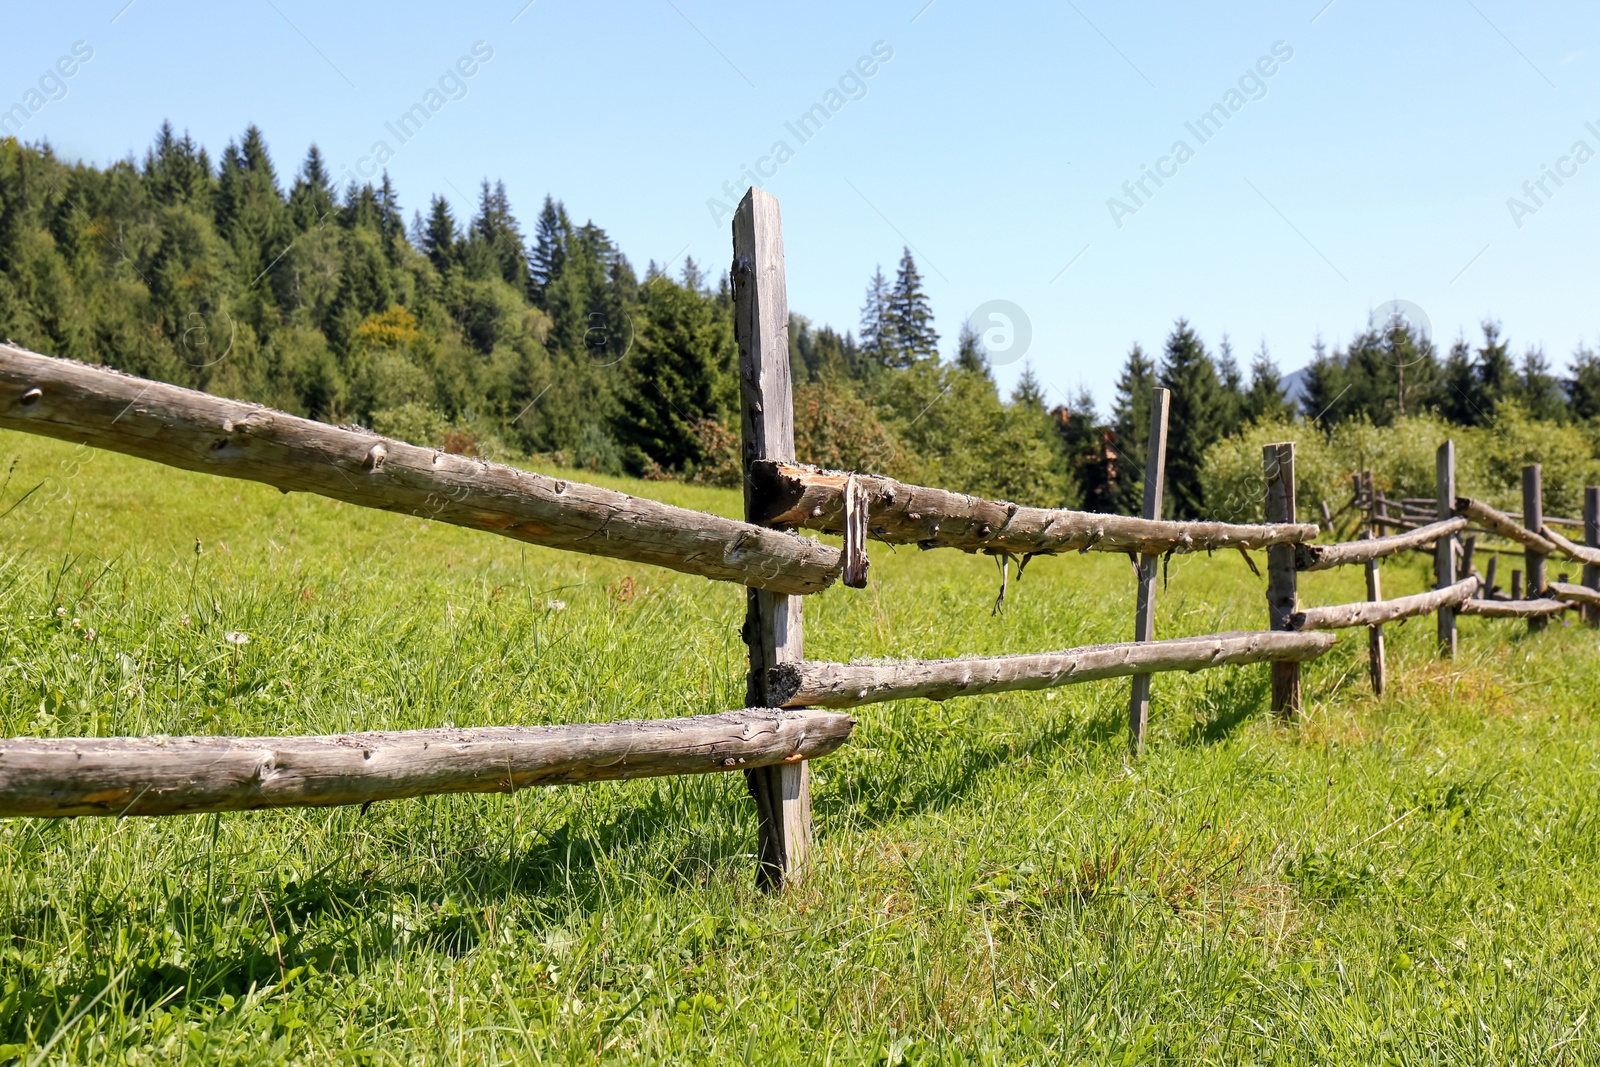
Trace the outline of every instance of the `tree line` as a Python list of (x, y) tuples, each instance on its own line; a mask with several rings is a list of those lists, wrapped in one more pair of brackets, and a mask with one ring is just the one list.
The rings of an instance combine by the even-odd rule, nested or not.
[[(390, 179), (337, 188), (315, 145), (288, 181), (280, 180), (261, 131), (252, 125), (213, 162), (205, 148), (165, 123), (145, 156), (101, 167), (58, 160), (48, 145), (0, 140), (0, 335), (40, 350), (460, 452), (629, 474), (735, 484), (738, 477), (738, 393), (730, 282), (695, 263), (647, 264), (641, 276), (602, 226), (570, 217), (562, 202), (547, 195), (530, 231), (513, 214), (504, 184), (484, 181), (468, 218), (437, 195), (407, 220)], [(1031, 503), (1136, 513), (1141, 505), (1150, 390), (1172, 389), (1167, 512), (1180, 518), (1206, 515), (1205, 456), (1214, 445), (1252, 425), (1300, 417), (1264, 344), (1243, 371), (1226, 336), (1213, 353), (1181, 318), (1156, 356), (1131, 348), (1105, 419), (1087, 391), (1051, 404), (1031, 368), (1002, 396), (978, 339), (964, 323), (946, 355), (914, 256), (906, 249), (889, 277), (879, 268), (868, 282), (859, 324), (843, 333), (794, 313), (789, 332), (798, 455), (805, 460)], [(1485, 425), (1509, 404), (1533, 418), (1580, 422), (1600, 416), (1600, 356), (1580, 350), (1570, 379), (1557, 378), (1537, 350), (1515, 365), (1494, 323), (1476, 348), (1458, 341), (1441, 360), (1427, 338), (1400, 319), (1370, 327), (1340, 352), (1316, 346), (1305, 383), (1305, 410), (1325, 428), (1354, 419), (1379, 425), (1424, 412), (1466, 425)]]

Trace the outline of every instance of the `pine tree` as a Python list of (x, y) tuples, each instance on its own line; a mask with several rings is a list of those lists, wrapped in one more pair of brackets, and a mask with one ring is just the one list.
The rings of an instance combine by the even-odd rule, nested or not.
[(686, 255), (680, 275), (680, 281), (684, 288), (699, 294), (705, 292), (705, 278), (704, 273), (696, 263), (691, 255)]
[(1582, 420), (1588, 420), (1600, 417), (1600, 353), (1581, 344), (1573, 355), (1571, 369), (1572, 375), (1562, 383), (1573, 417)]
[(485, 178), (481, 183), (479, 209), (469, 227), (466, 252), (470, 275), (481, 277), (486, 270), (516, 288), (518, 293), (525, 293), (529, 287), (529, 267), (524, 248), (524, 240), (517, 221), (511, 211), (504, 183), (496, 182), (492, 187)]
[(956, 360), (956, 365), (969, 372), (987, 375), (991, 374), (988, 360), (978, 335), (972, 328), (970, 322), (964, 321), (958, 336)]
[(1531, 347), (1525, 352), (1518, 375), (1515, 398), (1530, 418), (1549, 421), (1564, 421), (1567, 410), (1557, 379), (1550, 369), (1549, 363), (1541, 347)]
[(1220, 438), (1221, 390), (1213, 360), (1187, 321), (1179, 318), (1167, 340), (1158, 376), (1159, 385), (1171, 391), (1166, 466), (1166, 510), (1177, 519), (1200, 519), (1205, 517), (1205, 497), (1201, 474), (1206, 450)]
[(1500, 324), (1487, 320), (1482, 323), (1484, 338), (1476, 354), (1474, 370), (1476, 383), (1473, 399), (1476, 425), (1488, 425), (1492, 423), (1496, 409), (1501, 402), (1517, 396), (1519, 383), (1507, 342), (1501, 337)]
[(1047, 414), (1044, 388), (1037, 376), (1030, 362), (1026, 364), (1013, 389), (1010, 401), (1012, 405), (1018, 408), (1043, 415)]
[(898, 332), (892, 316), (890, 303), (891, 295), (880, 264), (868, 284), (865, 300), (861, 313), (859, 349), (872, 367), (892, 366)]
[(274, 169), (261, 129), (251, 124), (238, 145), (229, 142), (219, 173), (216, 206), (218, 231), (233, 249), (237, 277), (247, 297), (240, 309), (246, 321), (259, 330), (266, 326), (270, 318), (274, 283), (265, 279), (292, 241), (286, 205), (277, 183)]
[(212, 194), (212, 177), (208, 157), (203, 149), (197, 148), (187, 131), (181, 139), (175, 136), (170, 122), (164, 121), (157, 136), (156, 144), (147, 155), (143, 176), (154, 200), (161, 204), (193, 203), (202, 211), (210, 210), (210, 198)]
[(626, 364), (626, 386), (615, 425), (619, 440), (639, 459), (651, 461), (668, 471), (681, 471), (706, 459), (695, 427), (706, 420), (727, 421), (735, 403), (734, 352), (731, 324), (717, 315), (710, 298), (662, 277), (647, 282), (638, 311), (634, 347)]
[(1110, 483), (1109, 502), (1113, 512), (1129, 515), (1140, 515), (1143, 501), (1143, 479), (1148, 450), (1151, 401), (1156, 382), (1156, 367), (1136, 342), (1130, 351), (1117, 384), (1112, 410), (1113, 455), (1107, 477)]
[(331, 218), (335, 208), (335, 194), (320, 150), (313, 143), (291, 189), (288, 202), (290, 219), (297, 231), (303, 233), (322, 226)]
[(1279, 369), (1269, 352), (1264, 338), (1258, 351), (1252, 359), (1250, 385), (1244, 395), (1242, 407), (1244, 419), (1248, 422), (1287, 420), (1293, 417), (1294, 405), (1285, 396)]
[(432, 198), (421, 249), (442, 274), (457, 262), (459, 236), (456, 222), (447, 201), (444, 197), (436, 195)]
[(1244, 381), (1241, 369), (1234, 355), (1230, 337), (1225, 333), (1219, 343), (1216, 367), (1219, 388), (1218, 393), (1218, 432), (1220, 437), (1230, 436), (1242, 426), (1244, 421)]
[(1463, 337), (1453, 344), (1443, 368), (1440, 398), (1440, 414), (1446, 421), (1460, 425), (1478, 425), (1482, 409), (1480, 404), (1479, 389), (1469, 344)]
[(934, 328), (932, 311), (911, 251), (908, 246), (903, 251), (895, 283), (888, 302), (889, 317), (894, 327), (890, 367), (905, 368), (920, 359), (937, 358), (939, 336)]
[(1339, 421), (1342, 411), (1339, 406), (1344, 396), (1348, 395), (1346, 364), (1334, 353), (1330, 353), (1319, 332), (1313, 341), (1312, 357), (1305, 370), (1305, 389), (1304, 408), (1308, 418), (1324, 425)]
[(535, 230), (534, 242), (529, 261), (529, 291), (534, 305), (546, 308), (546, 294), (560, 274), (565, 261), (565, 248), (571, 228), (563, 205), (546, 195)]

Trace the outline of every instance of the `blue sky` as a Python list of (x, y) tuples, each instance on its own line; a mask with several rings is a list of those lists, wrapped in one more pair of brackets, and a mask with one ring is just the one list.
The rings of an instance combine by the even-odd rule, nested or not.
[[(0, 110), (25, 99), (44, 77), (51, 97), (20, 131), (69, 157), (101, 162), (144, 151), (164, 118), (217, 152), (252, 121), (264, 129), (285, 180), (315, 141), (336, 168), (371, 168), (378, 141), (408, 213), (439, 191), (467, 215), (480, 178), (503, 179), (525, 224), (548, 191), (608, 229), (638, 266), (688, 256), (719, 270), (729, 258), (728, 228), (711, 202), (760, 162), (784, 211), (791, 307), (818, 321), (853, 328), (874, 265), (891, 269), (905, 243), (916, 251), (948, 349), (972, 309), (999, 298), (1021, 306), (1033, 325), (1028, 359), (1058, 398), (1087, 386), (1104, 408), (1130, 343), (1157, 349), (1176, 316), (1187, 316), (1212, 346), (1227, 332), (1244, 360), (1264, 338), (1285, 371), (1304, 365), (1316, 334), (1343, 343), (1387, 300), (1420, 305), (1443, 343), (1496, 317), (1517, 349), (1539, 344), (1561, 366), (1578, 343), (1600, 340), (1594, 297), (1600, 220), (1600, 160), (1573, 155), (1577, 141), (1600, 153), (1600, 5), (1464, 0), (1401, 6), (1362, 0), (1211, 4), (982, 4), (953, 0), (789, 6), (658, 0), (602, 5), (549, 0), (369, 7), (293, 0), (243, 0), (235, 5), (118, 0), (15, 7), (7, 14), (8, 72), (0, 80)], [(444, 79), (438, 110), (403, 144), (388, 127)], [(47, 80), (79, 41), (94, 52), (68, 79)], [(801, 140), (789, 127), (816, 104), (836, 107)], [(1189, 129), (1215, 104), (1226, 121)], [(1007, 386), (1022, 364), (997, 368)]]

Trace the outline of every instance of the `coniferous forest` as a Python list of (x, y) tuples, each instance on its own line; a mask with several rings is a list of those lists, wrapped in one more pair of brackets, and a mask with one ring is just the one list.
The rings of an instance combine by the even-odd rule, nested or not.
[[(729, 280), (692, 261), (638, 270), (599, 224), (576, 220), (550, 195), (531, 225), (513, 216), (503, 183), (483, 181), (472, 217), (459, 219), (442, 196), (406, 211), (390, 181), (336, 189), (315, 146), (290, 175), (281, 175), (255, 126), (215, 158), (165, 124), (145, 156), (102, 167), (59, 160), (47, 145), (0, 141), (0, 336), (34, 349), (460, 452), (625, 473), (727, 483), (737, 480), (738, 400)], [(1050, 397), (1031, 369), (1002, 397), (976, 337), (963, 325), (945, 351), (916, 263), (907, 249), (889, 277), (880, 269), (868, 280), (860, 321), (842, 331), (793, 314), (790, 333), (799, 458), (1030, 503), (1137, 513), (1151, 388), (1172, 388), (1167, 511), (1178, 518), (1218, 513), (1218, 446), (1256, 427), (1309, 418), (1332, 436), (1344, 425), (1386, 427), (1421, 418), (1476, 429), (1526, 421), (1557, 423), (1591, 462), (1600, 410), (1600, 355), (1580, 348), (1563, 378), (1538, 348), (1517, 356), (1496, 322), (1440, 351), (1403, 320), (1370, 324), (1340, 351), (1315, 343), (1298, 404), (1286, 399), (1279, 370), (1264, 345), (1243, 365), (1225, 336), (1212, 349), (1180, 318), (1158, 354), (1131, 348), (1104, 418), (1089, 394)]]

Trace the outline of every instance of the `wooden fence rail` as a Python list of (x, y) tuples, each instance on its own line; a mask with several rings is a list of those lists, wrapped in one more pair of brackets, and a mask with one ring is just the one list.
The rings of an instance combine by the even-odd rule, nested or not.
[(780, 706), (846, 708), (890, 700), (913, 698), (943, 699), (1022, 690), (1037, 690), (1089, 681), (1173, 671), (1193, 671), (1232, 664), (1302, 662), (1317, 658), (1334, 645), (1334, 635), (1275, 632), (1236, 632), (1201, 636), (1089, 646), (1048, 653), (890, 662), (835, 663), (803, 661), (774, 668), (769, 691)]
[(367, 431), (336, 427), (249, 404), (0, 344), (0, 426), (91, 445), (194, 471), (263, 482), (285, 491), (306, 491), (354, 504), (492, 532), (528, 543), (650, 564), (781, 593), (815, 593), (829, 586), (839, 574), (839, 550), (799, 536), (575, 482), (384, 438)]
[[(1316, 524), (1278, 523), (1255, 525), (1192, 521), (1171, 521), (1059, 509), (1036, 508), (978, 498), (946, 490), (910, 485), (879, 476), (856, 475), (868, 499), (868, 536), (889, 544), (914, 544), (1020, 556), (1077, 551), (1100, 551), (1145, 554), (1185, 553), (1226, 548), (1257, 549), (1312, 540), (1320, 533)], [(771, 525), (839, 533), (844, 531), (844, 485), (850, 474), (791, 462), (757, 462), (750, 473), (764, 488), (769, 508), (760, 518)]]
[(849, 738), (854, 721), (839, 713), (756, 708), (684, 718), (562, 726), (456, 728), (302, 737), (15, 738), (0, 740), (0, 817), (128, 816), (169, 815), (296, 806), (335, 806), (442, 793), (505, 792), (535, 786), (750, 769), (789, 764), (831, 753)]

